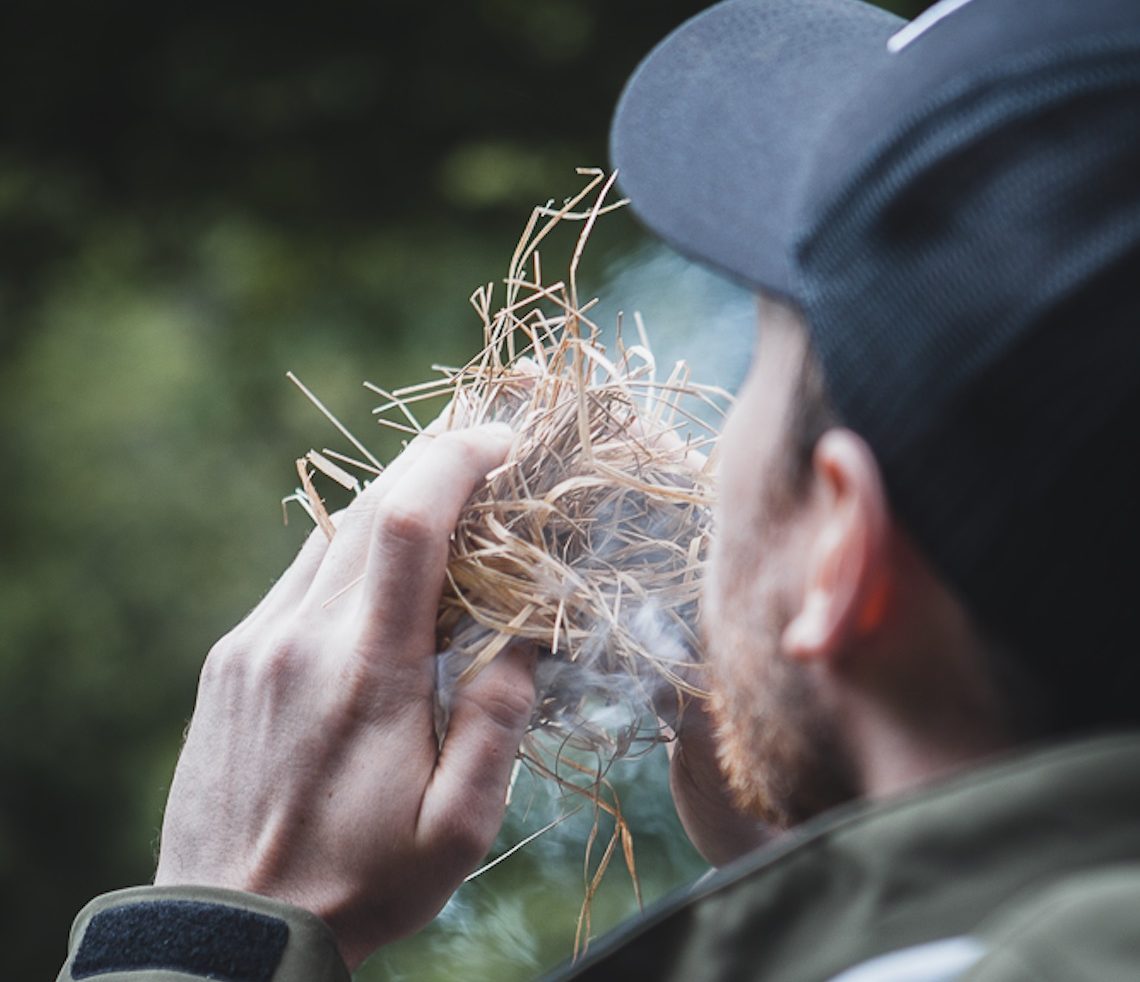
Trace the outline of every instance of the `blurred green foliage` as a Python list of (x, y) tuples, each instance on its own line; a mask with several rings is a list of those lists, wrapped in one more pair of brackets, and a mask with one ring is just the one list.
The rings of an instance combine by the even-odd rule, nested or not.
[[(92, 894), (149, 879), (164, 797), (204, 653), (258, 598), (296, 550), (307, 523), (281, 524), (278, 499), (294, 487), (293, 458), (334, 435), (283, 377), (292, 368), (357, 432), (374, 433), (363, 378), (394, 386), (423, 378), (431, 363), (462, 361), (478, 343), (478, 325), (465, 300), (473, 287), (499, 276), (531, 204), (575, 189), (574, 165), (604, 163), (608, 116), (625, 77), (656, 39), (705, 4), (699, 0), (482, 0), (443, 7), (352, 2), (334, 5), (78, 3), (10, 0), (0, 12), (0, 436), (6, 464), (0, 491), (0, 940), (8, 978), (48, 978), (62, 960), (70, 917)], [(466, 888), (429, 932), (379, 954), (359, 977), (424, 979), (525, 978), (569, 954), (581, 884), (583, 827), (573, 822)], [(672, 817), (658, 763), (628, 799), (646, 894), (657, 895), (700, 870)], [(596, 927), (612, 924), (635, 908), (628, 882), (616, 868), (595, 910)], [(614, 219), (593, 248), (600, 269), (638, 240), (628, 219)], [(504, 846), (538, 824), (520, 814), (507, 823)], [(390, 457), (397, 442), (378, 432), (370, 445)]]

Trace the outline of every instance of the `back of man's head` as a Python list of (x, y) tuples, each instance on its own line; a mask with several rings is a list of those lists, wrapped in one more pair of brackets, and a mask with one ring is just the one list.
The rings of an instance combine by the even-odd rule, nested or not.
[(614, 125), (614, 158), (636, 211), (668, 241), (754, 286), (790, 299), (804, 311), (830, 399), (839, 418), (868, 441), (882, 470), (894, 514), (988, 635), (1048, 695), (1041, 728), (1063, 730), (1140, 721), (1140, 663), (1131, 650), (1140, 634), (1133, 555), (1140, 546), (1140, 511), (1133, 499), (1134, 455), (1140, 442), (1140, 307), (1134, 295), (1140, 275), (1140, 7), (1132, 0), (950, 0), (910, 26), (857, 0), (728, 0), (685, 25), (646, 60), (626, 91)]

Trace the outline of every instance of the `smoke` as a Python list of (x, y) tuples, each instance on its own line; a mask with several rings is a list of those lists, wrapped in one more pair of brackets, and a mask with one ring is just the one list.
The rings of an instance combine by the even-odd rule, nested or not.
[[(636, 570), (628, 568), (629, 554), (622, 536), (628, 502), (620, 498), (618, 504), (593, 513), (588, 531), (591, 566), (613, 567), (613, 591), (606, 606), (620, 608), (620, 618), (599, 622), (571, 660), (564, 657), (541, 657), (536, 678), (540, 708), (534, 724), (564, 737), (576, 727), (613, 735), (615, 745), (637, 733), (645, 716), (652, 715), (653, 699), (667, 682), (650, 662), (635, 671), (606, 657), (615, 644), (614, 632), (622, 632), (655, 654), (656, 663), (681, 669), (692, 660), (698, 607), (691, 603), (681, 609), (665, 610), (651, 599), (637, 596)], [(678, 361), (690, 367), (692, 381), (734, 392), (739, 386), (751, 356), (756, 330), (756, 304), (751, 293), (687, 260), (661, 244), (650, 243), (616, 261), (600, 280), (590, 317), (603, 331), (603, 343), (613, 352), (619, 321), (626, 344), (639, 342), (633, 314), (639, 314), (656, 360), (657, 379), (664, 380)], [(440, 655), (438, 671), (439, 715), (437, 727), (442, 738), (456, 681), (466, 662), (447, 650)], [(693, 530), (670, 523), (667, 510), (648, 527), (638, 527), (649, 538), (674, 543)], [(540, 716), (546, 695), (560, 692), (559, 704), (587, 707), (574, 721)], [(663, 548), (660, 555), (636, 554), (638, 562), (678, 568), (678, 558)], [(574, 588), (572, 583), (538, 584), (551, 597)], [(686, 407), (713, 424), (696, 400), (688, 401)]]
[[(439, 961), (441, 978), (451, 977), (443, 966), (451, 964), (458, 979), (469, 969), (473, 942), (485, 953), (488, 941), (510, 961), (503, 975), (532, 974), (567, 954), (582, 897), (584, 854), (598, 823), (589, 869), (595, 869), (615, 822), (585, 795), (567, 789), (568, 783), (584, 789), (604, 776), (608, 801), (617, 801), (634, 838), (640, 883), (648, 901), (696, 875), (704, 866), (685, 842), (671, 805), (661, 728), (653, 707), (669, 684), (661, 670), (682, 673), (693, 657), (700, 601), (669, 605), (640, 592), (620, 526), (629, 518), (617, 508), (590, 523), (590, 556), (612, 567), (612, 588), (604, 602), (620, 616), (599, 620), (569, 660), (565, 652), (541, 654), (536, 673), (539, 706), (525, 750), (544, 761), (547, 769), (521, 767), (516, 773), (503, 830), (490, 858), (499, 857), (540, 828), (551, 826), (543, 835), (459, 890), (432, 927), (415, 943), (427, 945)], [(588, 293), (600, 297), (589, 316), (603, 330), (602, 341), (612, 352), (620, 313), (625, 344), (639, 343), (633, 313), (641, 314), (661, 381), (679, 360), (689, 365), (692, 381), (735, 392), (745, 374), (754, 342), (756, 313), (752, 295), (657, 245), (650, 245), (616, 262)], [(604, 886), (607, 898), (594, 917), (595, 933), (637, 909), (619, 848)], [(437, 657), (437, 733), (444, 740), (452, 697), (468, 658), (446, 650)], [(655, 655), (652, 663), (616, 663), (610, 655), (620, 634)], [(677, 562), (669, 547), (680, 535), (665, 517), (646, 531), (663, 542), (661, 556), (640, 556), (641, 561)], [(576, 589), (570, 581), (537, 585), (551, 596)], [(388, 971), (397, 978), (398, 952), (389, 955)]]
[[(754, 345), (757, 317), (755, 298), (751, 292), (686, 259), (661, 244), (651, 243), (616, 262), (601, 280), (597, 293), (599, 300), (590, 315), (602, 329), (612, 329), (621, 314), (624, 334), (629, 339), (634, 311), (642, 316), (660, 370), (668, 371), (676, 361), (684, 361), (691, 367), (693, 380), (735, 392), (744, 378)], [(612, 341), (612, 332), (605, 341)]]
[[(579, 523), (588, 528), (587, 542), (565, 550), (579, 553), (568, 568), (592, 584), (590, 609), (606, 612), (589, 623), (588, 635), (571, 650), (540, 650), (535, 678), (537, 700), (527, 748), (542, 761), (552, 761), (572, 750), (597, 757), (592, 773), (601, 778), (614, 760), (651, 750), (661, 734), (655, 711), (662, 695), (685, 683), (701, 687), (698, 644), (699, 582), (683, 584), (694, 555), (704, 556), (711, 528), (711, 514), (690, 509), (638, 509), (624, 498), (597, 508)], [(452, 633), (463, 640), (463, 649), (447, 648), (436, 659), (436, 735), (443, 742), (454, 696), (473, 651), (494, 643), (497, 634), (467, 616)], [(553, 598), (550, 607), (574, 587), (573, 582), (535, 582), (535, 591)], [(658, 597), (660, 587), (638, 579), (649, 571), (675, 585), (670, 591), (677, 601), (666, 607)], [(634, 532), (639, 548), (630, 549)], [(591, 783), (590, 774), (575, 784)], [(706, 516), (696, 525), (693, 514)]]
[[(468, 978), (475, 949), (483, 961), (490, 938), (504, 955), (502, 977), (518, 977), (520, 965), (527, 976), (567, 955), (583, 890), (583, 853), (597, 822), (601, 825), (593, 855), (595, 864), (614, 822), (587, 798), (565, 789), (560, 780), (583, 787), (602, 774), (618, 798), (637, 845), (640, 878), (647, 901), (692, 878), (704, 868), (696, 853), (687, 847), (670, 803), (666, 763), (660, 749), (661, 730), (652, 707), (667, 683), (659, 668), (679, 670), (690, 661), (700, 604), (669, 606), (638, 595), (636, 573), (621, 556), (629, 554), (619, 532), (622, 514), (599, 515), (591, 530), (591, 553), (613, 567), (611, 606), (621, 596), (620, 616), (596, 625), (573, 659), (547, 654), (539, 662), (535, 684), (549, 711), (529, 737), (530, 750), (543, 755), (558, 780), (526, 768), (518, 771), (502, 833), (491, 855), (499, 856), (537, 830), (555, 822), (549, 831), (482, 877), (461, 888), (431, 928), (403, 946), (425, 945), (438, 956), (438, 978)], [(626, 344), (639, 342), (633, 313), (640, 313), (656, 362), (658, 380), (666, 379), (676, 361), (687, 363), (693, 381), (735, 392), (746, 372), (755, 336), (755, 305), (750, 294), (656, 244), (619, 259), (588, 293), (600, 297), (588, 316), (603, 330), (602, 341), (612, 351), (619, 319)], [(445, 740), (451, 701), (466, 661), (445, 650), (437, 659), (437, 735)], [(654, 653), (655, 664), (615, 671), (605, 655), (621, 632)], [(629, 882), (615, 869), (613, 892), (593, 922), (599, 930), (635, 909)], [(391, 979), (405, 978), (397, 944), (379, 954)], [(664, 518), (650, 533), (667, 544), (677, 538)], [(573, 583), (546, 584), (551, 593), (574, 590)], [(572, 718), (549, 708), (567, 703), (576, 707)], [(300, 489), (293, 498), (309, 511), (307, 494)], [(661, 561), (673, 559), (665, 548)]]
[[(539, 707), (532, 724), (531, 748), (541, 752), (544, 733), (549, 761), (571, 750), (571, 759), (597, 774), (607, 774), (616, 759), (637, 756), (659, 744), (661, 730), (653, 709), (673, 670), (682, 677), (693, 660), (699, 602), (669, 608), (637, 592), (636, 569), (623, 568), (627, 554), (621, 532), (625, 514), (595, 514), (590, 533), (590, 560), (613, 568), (613, 589), (606, 606), (624, 591), (618, 618), (600, 620), (573, 656), (541, 654), (536, 675)], [(736, 391), (746, 371), (755, 339), (756, 311), (753, 295), (654, 243), (616, 262), (602, 279), (590, 316), (603, 330), (603, 342), (612, 351), (619, 319), (626, 344), (638, 342), (633, 313), (640, 313), (656, 361), (658, 379), (666, 378), (677, 361), (687, 363), (693, 381)], [(557, 781), (529, 782), (525, 806), (533, 829), (578, 805), (580, 797), (560, 791)], [(447, 650), (438, 657), (438, 731), (442, 740), (457, 679), (468, 661)], [(633, 665), (608, 657), (620, 632), (654, 654), (654, 660)], [(545, 835), (543, 842), (582, 841), (580, 823), (569, 822)], [(679, 532), (664, 517), (646, 532), (666, 543), (676, 542)], [(589, 784), (592, 778), (569, 770), (558, 774), (580, 785)], [(664, 548), (654, 560), (666, 564), (679, 561)], [(572, 583), (546, 584), (550, 592), (573, 589)], [(696, 686), (704, 683), (699, 674), (687, 676)]]

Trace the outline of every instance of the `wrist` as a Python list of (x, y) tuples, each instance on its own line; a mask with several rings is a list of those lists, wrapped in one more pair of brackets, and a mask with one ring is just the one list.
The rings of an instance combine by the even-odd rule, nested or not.
[(59, 982), (88, 979), (98, 982), (145, 982), (153, 973), (165, 980), (225, 979), (234, 982), (348, 982), (350, 977), (329, 928), (310, 911), (253, 894), (220, 888), (196, 886), (133, 887), (97, 897), (78, 914), (71, 930), (68, 961), (59, 975)]

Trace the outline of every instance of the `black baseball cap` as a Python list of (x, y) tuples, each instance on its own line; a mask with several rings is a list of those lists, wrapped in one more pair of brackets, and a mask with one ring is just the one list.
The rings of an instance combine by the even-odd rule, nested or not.
[(676, 249), (755, 288), (790, 299), (803, 310), (835, 409), (869, 442), (882, 468), (894, 512), (983, 626), (1062, 699), (1051, 710), (1053, 728), (1140, 720), (1140, 574), (1140, 506), (1136, 458), (1140, 450), (1140, 4), (1135, 0), (942, 0), (910, 23), (860, 0), (725, 0), (684, 24), (650, 54), (630, 80), (617, 109), (611, 137), (612, 159), (636, 215)]

